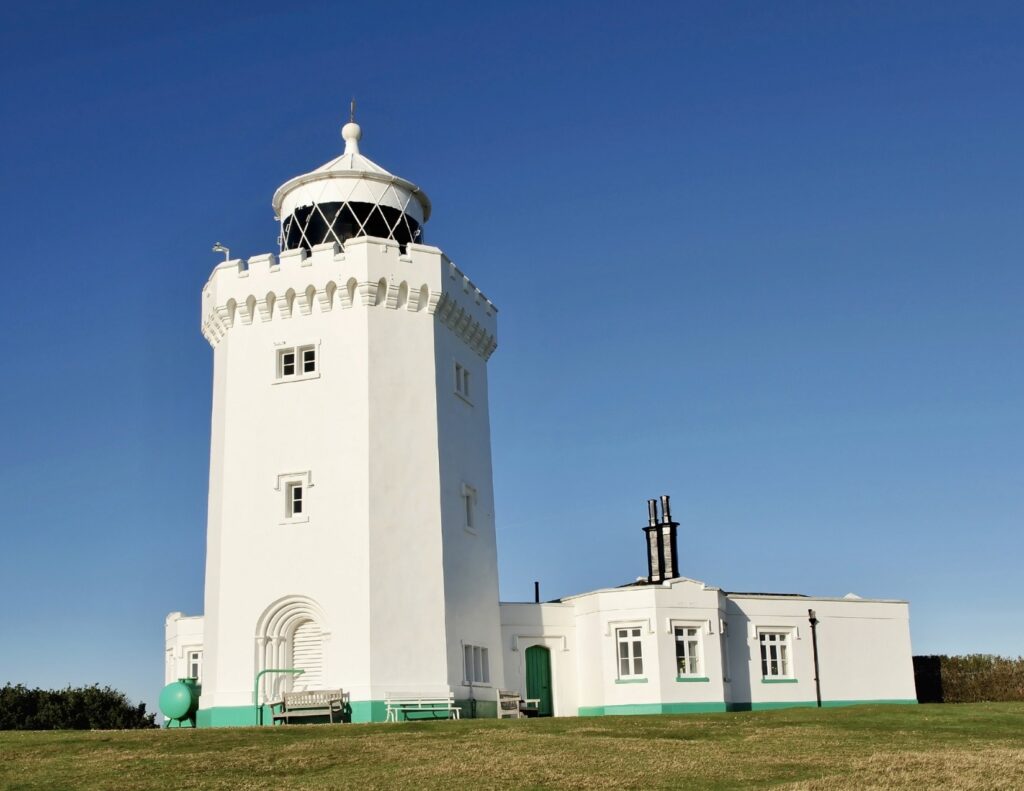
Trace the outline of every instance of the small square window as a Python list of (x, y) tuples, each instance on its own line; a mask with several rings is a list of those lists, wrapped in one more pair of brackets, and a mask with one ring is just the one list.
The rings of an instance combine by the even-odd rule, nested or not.
[(278, 475), (276, 484), (274, 488), (275, 496), (282, 499), (275, 502), (280, 504), (274, 509), (276, 514), (282, 514), (277, 523), (284, 525), (291, 525), (310, 521), (310, 512), (309, 493), (314, 486), (310, 471), (282, 473)]
[(294, 381), (318, 377), (318, 348), (316, 344), (308, 344), (303, 346), (278, 348), (276, 352), (276, 378), (277, 382)]

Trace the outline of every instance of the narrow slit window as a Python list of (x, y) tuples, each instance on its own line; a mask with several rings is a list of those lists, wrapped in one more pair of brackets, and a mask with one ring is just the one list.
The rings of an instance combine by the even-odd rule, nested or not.
[(202, 651), (191, 651), (188, 655), (188, 667), (189, 677), (201, 682), (202, 660)]
[(470, 397), (470, 372), (466, 367), (459, 363), (455, 363), (454, 368), (455, 392), (468, 401)]
[(475, 532), (477, 527), (476, 508), (477, 491), (468, 484), (463, 483), (461, 491), (464, 526), (465, 529), (471, 532)]
[(304, 492), (302, 484), (295, 483), (289, 485), (288, 490), (287, 515), (289, 518), (303, 514), (304, 506)]

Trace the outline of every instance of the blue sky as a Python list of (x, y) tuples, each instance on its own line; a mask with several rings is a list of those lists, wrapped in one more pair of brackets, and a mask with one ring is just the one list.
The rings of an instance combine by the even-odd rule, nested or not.
[(269, 201), (277, 185), (336, 156), (350, 95), (358, 97), (363, 153), (428, 190), (435, 208), (425, 238), (444, 249), (500, 307), (500, 345), (489, 367), (502, 596), (527, 600), (538, 578), (546, 598), (622, 583), (644, 573), (645, 498), (673, 494), (684, 574), (730, 589), (909, 598), (914, 652), (1024, 654), (1024, 608), (1019, 587), (1024, 528), (1024, 267), (1024, 101), (1024, 17), (1017, 3), (782, 3), (248, 4), (37, 3), (5, 10), (0, 30), (0, 161), (5, 297), (0, 319), (7, 355), (0, 398), (4, 570), (0, 578), (0, 679), (42, 686), (107, 682), (154, 706), (163, 678), (163, 617), (172, 610), (201, 613), (212, 354), (199, 332), (199, 298), (219, 239), (243, 257), (275, 250), (276, 230)]

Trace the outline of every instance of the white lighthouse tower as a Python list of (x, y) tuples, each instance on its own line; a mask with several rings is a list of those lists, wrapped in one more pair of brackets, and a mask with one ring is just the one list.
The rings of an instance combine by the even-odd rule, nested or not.
[[(287, 181), (272, 197), (281, 223), (280, 253), (223, 262), (215, 268), (203, 290), (203, 333), (214, 350), (213, 396), (200, 725), (253, 723), (257, 706), (289, 689), (342, 688), (349, 694), (353, 721), (383, 720), (385, 695), (454, 693), (464, 712), (494, 713), (494, 688), (503, 676), (500, 628), (486, 363), (496, 346), (496, 308), (438, 248), (422, 243), (432, 205), (419, 187), (388, 172), (360, 153), (361, 128), (352, 121), (343, 127), (344, 153), (323, 166)], [(277, 671), (303, 669), (299, 676)]]

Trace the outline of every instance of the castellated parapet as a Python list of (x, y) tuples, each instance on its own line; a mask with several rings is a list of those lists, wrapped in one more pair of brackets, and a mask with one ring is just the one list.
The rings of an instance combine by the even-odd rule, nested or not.
[(285, 321), (311, 312), (356, 309), (402, 310), (432, 316), (453, 331), (480, 357), (487, 361), (497, 346), (496, 323), (497, 307), (436, 247), (410, 243), (403, 254), (395, 241), (371, 237), (357, 237), (347, 240), (343, 251), (335, 242), (314, 247), (310, 255), (303, 249), (288, 250), (277, 256), (270, 254), (226, 261), (215, 267), (202, 292), (202, 334), (214, 348), (229, 331), (245, 331), (245, 326), (258, 322)]

